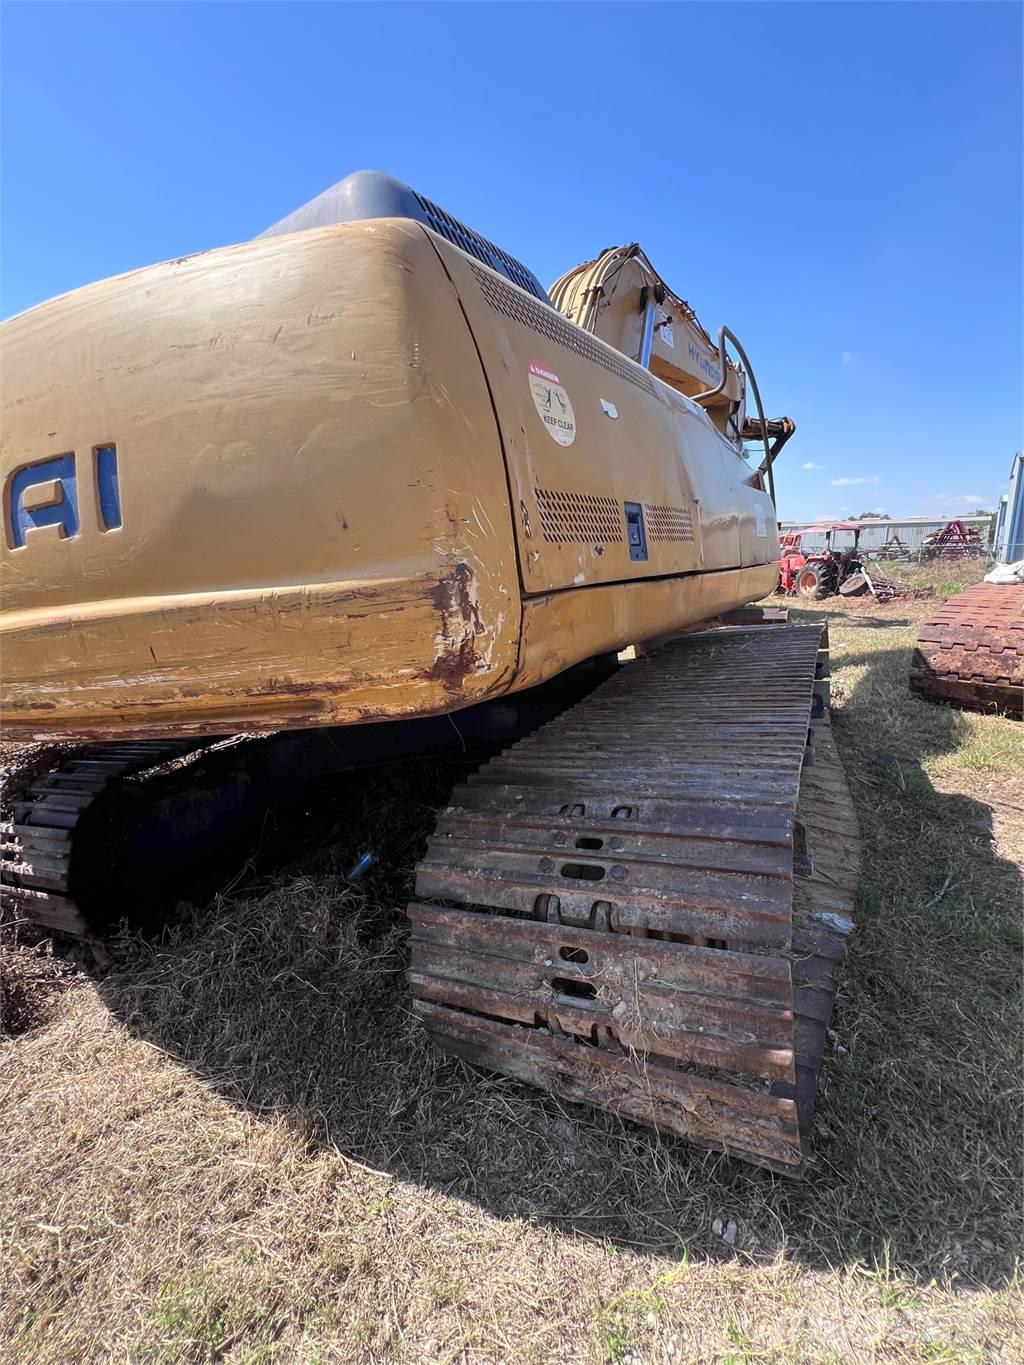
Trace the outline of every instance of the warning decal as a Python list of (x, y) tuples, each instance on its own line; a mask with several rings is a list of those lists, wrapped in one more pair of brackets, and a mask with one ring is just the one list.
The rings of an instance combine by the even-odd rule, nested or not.
[(529, 365), (529, 383), (534, 405), (549, 434), (559, 445), (568, 446), (574, 442), (576, 434), (575, 415), (566, 389), (562, 386), (556, 373), (539, 361), (531, 361)]

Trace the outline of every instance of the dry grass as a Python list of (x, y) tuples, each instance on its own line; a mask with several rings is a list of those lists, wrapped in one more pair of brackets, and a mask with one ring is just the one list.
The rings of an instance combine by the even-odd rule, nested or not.
[[(1024, 1347), (1015, 1261), (1021, 1238), (1020, 863), (1024, 856), (1024, 726), (927, 705), (907, 693), (909, 643), (928, 602), (822, 605), (832, 624), (837, 727), (866, 847), (860, 916), (835, 1020), (841, 1046), (825, 1068), (816, 1169), (799, 1187), (441, 1058), (424, 1042), (409, 1014), (403, 981), (408, 872), (448, 775), (435, 765), (410, 765), (375, 778), (345, 838), (251, 897), (203, 910), (160, 941), (123, 941), (117, 972), (99, 984), (83, 983), (48, 1006), (56, 1012), (0, 1052), (0, 1336), (9, 1360), (595, 1362), (1011, 1361)], [(357, 891), (336, 875), (370, 841), (383, 853), (378, 871)], [(737, 1221), (735, 1248), (712, 1233), (715, 1218)]]
[(939, 601), (964, 591), (968, 587), (980, 581), (991, 566), (991, 562), (987, 558), (938, 559), (922, 563), (880, 562), (878, 566), (885, 577), (917, 589), (929, 589)]

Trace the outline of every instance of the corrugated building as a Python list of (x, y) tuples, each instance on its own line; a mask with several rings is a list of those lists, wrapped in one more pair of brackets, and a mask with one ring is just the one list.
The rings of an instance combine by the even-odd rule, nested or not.
[[(926, 537), (942, 529), (952, 519), (958, 519), (979, 532), (986, 547), (990, 549), (992, 516), (966, 516), (958, 518), (921, 516), (889, 520), (862, 519), (863, 530), (860, 539), (860, 548), (866, 551), (879, 550), (896, 535), (909, 553), (913, 554), (920, 549)], [(818, 518), (813, 521), (780, 521), (781, 532), (793, 531), (812, 524), (828, 523), (829, 518)], [(802, 543), (803, 550), (820, 549), (824, 544), (824, 534), (804, 536)], [(853, 543), (853, 533), (842, 531), (833, 536), (833, 548), (844, 548)], [(838, 517), (833, 520), (856, 520)]]

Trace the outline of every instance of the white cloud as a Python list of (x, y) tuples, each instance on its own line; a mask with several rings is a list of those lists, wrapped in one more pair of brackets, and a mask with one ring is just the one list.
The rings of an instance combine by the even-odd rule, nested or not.
[(822, 467), (813, 461), (810, 461), (803, 463), (802, 468), (805, 470), (817, 470)]
[(879, 476), (858, 476), (854, 477), (842, 477), (831, 480), (830, 483), (834, 486), (851, 486), (869, 484), (874, 484), (880, 482)]
[(940, 493), (928, 495), (926, 501), (938, 510), (955, 510), (966, 505), (972, 509), (981, 506), (989, 505), (992, 501), (991, 499), (986, 500), (985, 496), (973, 493), (963, 494)]
[(844, 350), (841, 354), (841, 362), (843, 366), (848, 366), (860, 358), (860, 353)]

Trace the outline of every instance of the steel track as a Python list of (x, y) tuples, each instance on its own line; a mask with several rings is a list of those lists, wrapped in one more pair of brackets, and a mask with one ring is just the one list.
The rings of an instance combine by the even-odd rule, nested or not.
[(456, 790), (417, 869), (410, 980), (416, 1010), (437, 1044), (456, 1056), (784, 1173), (799, 1175), (806, 1161), (817, 1080), (856, 890), (858, 851), (854, 813), (835, 753), (825, 707), (827, 656), (819, 626), (769, 626), (693, 634), (631, 664), (569, 711), (493, 760)]
[(74, 838), (83, 816), (120, 781), (173, 760), (199, 747), (195, 741), (168, 741), (87, 746), (69, 755), (53, 770), (23, 779), (5, 799), (0, 819), (0, 899), (5, 910), (45, 928), (90, 940), (92, 930), (73, 896), (72, 865)]
[(919, 695), (978, 709), (1000, 711), (1019, 718), (1024, 714), (1024, 585), (1000, 585), (980, 583), (944, 603), (920, 631), (911, 662), (910, 688)]

